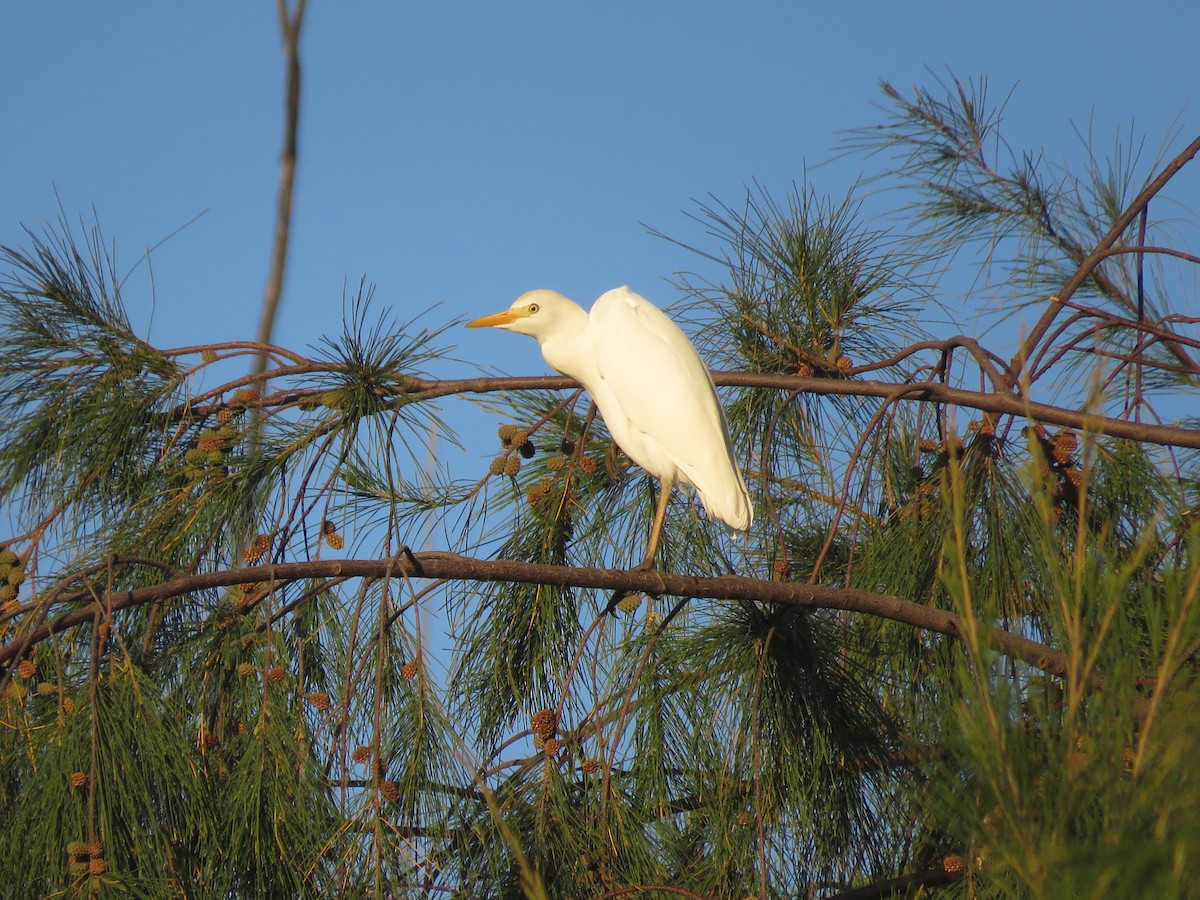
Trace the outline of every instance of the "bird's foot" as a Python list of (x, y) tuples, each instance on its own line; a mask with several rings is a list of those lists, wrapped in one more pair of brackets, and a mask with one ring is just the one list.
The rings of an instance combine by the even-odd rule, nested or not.
[(653, 574), (657, 583), (657, 589), (648, 591), (632, 591), (618, 590), (614, 592), (605, 611), (605, 615), (612, 615), (616, 611), (631, 612), (639, 607), (643, 593), (649, 599), (653, 600), (658, 598), (666, 592), (666, 585), (650, 560), (646, 560), (629, 571)]

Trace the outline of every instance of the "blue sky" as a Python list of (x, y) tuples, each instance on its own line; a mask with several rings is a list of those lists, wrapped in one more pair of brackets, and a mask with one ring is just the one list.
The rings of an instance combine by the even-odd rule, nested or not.
[[(1009, 141), (1067, 158), (1081, 155), (1072, 126), (1093, 127), (1103, 150), (1132, 124), (1155, 150), (1174, 125), (1183, 130), (1176, 149), (1200, 128), (1195, 62), (1200, 20), (1191, 2), (1058, 4), (941, 2), (808, 4), (798, 2), (416, 3), (311, 1), (302, 41), (305, 80), (292, 254), (277, 340), (301, 349), (340, 329), (342, 288), (365, 275), (401, 320), (438, 303), (429, 324), (491, 312), (532, 287), (553, 287), (584, 302), (623, 282), (667, 306), (676, 297), (664, 278), (699, 261), (676, 245), (649, 235), (642, 223), (695, 243), (706, 239), (686, 213), (708, 195), (735, 204), (754, 179), (779, 196), (806, 173), (817, 189), (839, 197), (874, 163), (856, 158), (828, 162), (843, 130), (878, 122), (881, 78), (903, 87), (932, 84), (933, 73), (988, 78), (995, 97), (1016, 86), (1008, 111)], [(6, 3), (0, 13), (0, 77), (6, 85), (0, 244), (22, 243), (21, 224), (35, 227), (57, 216), (55, 189), (71, 217), (96, 213), (124, 268), (193, 217), (205, 214), (153, 253), (154, 306), (147, 277), (131, 278), (126, 300), (141, 331), (162, 346), (253, 336), (269, 254), (281, 124), (282, 65), (273, 1), (62, 3)], [(459, 356), (530, 374), (545, 371), (535, 347), (510, 336), (454, 330)], [(450, 363), (436, 374), (462, 374)]]

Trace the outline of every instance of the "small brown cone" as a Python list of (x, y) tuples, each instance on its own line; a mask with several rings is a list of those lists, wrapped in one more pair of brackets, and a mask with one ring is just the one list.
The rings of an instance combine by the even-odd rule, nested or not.
[(92, 858), (89, 863), (89, 873), (93, 876), (97, 876), (105, 874), (108, 870), (108, 863), (102, 858)]
[(329, 709), (331, 705), (331, 699), (329, 694), (324, 692), (312, 692), (307, 695), (306, 698), (310, 704), (319, 710), (324, 711)]
[(264, 533), (257, 536), (253, 543), (244, 550), (244, 559), (247, 564), (254, 565), (260, 561), (270, 548), (271, 542), (271, 535)]
[(419, 669), (418, 661), (412, 660), (405, 663), (401, 669), (401, 675), (406, 680), (411, 680), (415, 678)]
[(385, 780), (380, 783), (380, 791), (383, 798), (389, 802), (397, 802), (400, 798), (400, 791), (398, 786), (395, 782)]
[(1072, 430), (1063, 430), (1054, 437), (1052, 454), (1056, 462), (1062, 464), (1066, 464), (1077, 448), (1078, 442), (1076, 435)]
[(556, 756), (561, 747), (561, 742), (556, 738), (546, 738), (544, 745), (544, 751), (547, 756), (550, 757)]
[(331, 549), (336, 550), (341, 550), (344, 546), (345, 541), (343, 536), (336, 533), (324, 535), (324, 540)]
[(588, 758), (583, 761), (581, 768), (584, 774), (593, 774), (599, 771), (601, 767), (600, 761), (594, 758)]
[(35, 661), (28, 659), (24, 659), (17, 667), (17, 674), (26, 679), (33, 677), (36, 673), (37, 668)]
[(70, 774), (69, 779), (71, 785), (76, 788), (80, 788), (87, 784), (88, 778), (87, 774), (81, 771), (75, 771)]
[(276, 666), (267, 671), (266, 676), (267, 680), (272, 683), (277, 683), (283, 680), (287, 674), (286, 670), (280, 666)]
[(248, 677), (256, 672), (257, 668), (253, 663), (247, 662), (243, 662), (238, 665), (236, 670), (238, 675), (241, 677)]
[(553, 736), (557, 729), (557, 716), (554, 711), (547, 709), (541, 709), (534, 713), (531, 718), (531, 724), (533, 729), (536, 733), (545, 737)]
[(353, 761), (360, 764), (368, 761), (372, 757), (372, 752), (370, 748), (366, 746), (358, 746), (353, 751), (351, 755)]
[(965, 869), (965, 862), (962, 856), (952, 855), (944, 858), (943, 863), (943, 867), (944, 871), (950, 874), (961, 874)]

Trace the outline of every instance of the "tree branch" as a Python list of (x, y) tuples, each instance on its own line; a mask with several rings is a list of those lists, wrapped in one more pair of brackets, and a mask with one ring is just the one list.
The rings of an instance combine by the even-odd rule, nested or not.
[[(739, 576), (701, 577), (664, 573), (558, 566), (503, 560), (484, 560), (446, 552), (425, 552), (384, 559), (316, 560), (227, 570), (191, 575), (128, 591), (105, 592), (94, 601), (50, 620), (16, 643), (0, 648), (0, 664), (11, 660), (22, 649), (95, 617), (97, 608), (115, 611), (204, 590), (251, 582), (284, 582), (312, 578), (367, 578), (402, 577), (535, 584), (699, 598), (779, 603), (809, 609), (835, 609), (871, 615), (964, 640), (966, 633), (956, 613), (891, 596), (864, 591), (798, 583), (760, 580)], [(1071, 668), (1066, 652), (1000, 628), (988, 627), (984, 630), (990, 647), (1054, 676), (1067, 677)], [(61, 602), (80, 602), (92, 596), (83, 593), (61, 598)], [(1095, 671), (1088, 677), (1093, 686), (1103, 685), (1103, 676)]]
[[(278, 187), (273, 247), (257, 334), (257, 342), (265, 345), (270, 343), (283, 288), (290, 231), (293, 192), (297, 162), (298, 121), (300, 105), (301, 71), (298, 50), (299, 37), (307, 0), (298, 0), (294, 14), (289, 12), (286, 0), (276, 0), (287, 74), (285, 101), (285, 119), (284, 136), (280, 159), (280, 179)], [(265, 371), (268, 360), (264, 353), (256, 357), (252, 366), (252, 375), (261, 376)]]
[(1062, 302), (1068, 300), (1084, 283), (1096, 268), (1110, 253), (1110, 249), (1151, 200), (1200, 150), (1200, 137), (1197, 137), (1160, 172), (1137, 196), (1127, 208), (1117, 219), (1109, 230), (1058, 293), (1023, 342), (1009, 364), (1009, 377), (1014, 386), (1018, 383), (1018, 374), (1058, 315)]

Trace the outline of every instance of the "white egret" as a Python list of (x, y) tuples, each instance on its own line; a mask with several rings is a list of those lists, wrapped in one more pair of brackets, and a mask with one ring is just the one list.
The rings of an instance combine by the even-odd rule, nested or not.
[(709, 372), (692, 344), (676, 324), (652, 303), (623, 286), (604, 293), (586, 313), (578, 304), (551, 290), (534, 290), (520, 296), (508, 310), (474, 320), (467, 327), (493, 327), (536, 337), (547, 364), (577, 381), (589, 392), (617, 445), (637, 464), (661, 481), (661, 491), (644, 560), (637, 569), (652, 569), (673, 484), (677, 481), (693, 486), (708, 516), (739, 532), (749, 530), (753, 519), (752, 505), (732, 448), (727, 422)]

